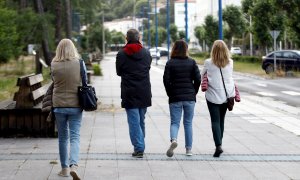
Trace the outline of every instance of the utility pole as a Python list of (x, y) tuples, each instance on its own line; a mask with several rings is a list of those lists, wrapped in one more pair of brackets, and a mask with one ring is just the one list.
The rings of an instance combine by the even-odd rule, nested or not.
[(157, 51), (158, 43), (158, 24), (157, 9), (157, 0), (155, 0), (155, 36), (156, 50), (156, 65), (159, 63), (157, 62), (158, 60), (157, 54), (158, 50)]
[(253, 56), (253, 48), (252, 35), (251, 29), (252, 25), (252, 17), (250, 14), (250, 56)]
[(103, 45), (102, 43), (103, 48), (102, 46), (102, 53), (104, 59), (105, 51), (105, 35), (104, 20), (104, 11), (102, 11), (102, 41)]
[(134, 0), (133, 7), (133, 28), (136, 29), (136, 16), (135, 18), (136, 11), (135, 13), (136, 9), (135, 8), (136, 0)]
[(185, 0), (185, 32), (186, 42), (188, 42), (188, 7), (187, 0)]
[(169, 54), (170, 44), (170, 26), (169, 28), (170, 24), (170, 0), (167, 0), (167, 46), (168, 52), (167, 57), (168, 55), (168, 62), (170, 58)]
[(209, 0), (211, 1), (211, 14), (213, 17), (213, 0)]
[(222, 20), (222, 0), (219, 0), (219, 39), (222, 40), (223, 40), (223, 35)]
[(151, 12), (150, 0), (148, 0), (148, 49), (152, 48), (151, 47), (151, 39), (150, 24), (150, 10)]

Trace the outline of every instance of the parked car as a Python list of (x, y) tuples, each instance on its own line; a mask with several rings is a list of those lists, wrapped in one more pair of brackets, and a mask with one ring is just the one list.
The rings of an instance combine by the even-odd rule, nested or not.
[(157, 47), (160, 52), (160, 55), (163, 56), (168, 56), (169, 53), (167, 48), (163, 47)]
[(156, 48), (151, 48), (150, 50), (149, 48), (150, 54), (153, 60), (157, 58), (159, 60), (161, 56), (159, 49), (158, 48), (156, 52)]
[(240, 47), (231, 47), (230, 52), (232, 53), (230, 54), (237, 55), (242, 55), (242, 52)]
[(263, 61), (262, 62), (262, 68), (268, 75), (270, 72), (274, 72), (274, 54), (276, 57), (276, 67), (281, 69), (285, 71), (294, 70), (300, 70), (300, 51), (298, 50), (281, 50), (283, 51), (278, 51), (272, 52), (262, 57)]

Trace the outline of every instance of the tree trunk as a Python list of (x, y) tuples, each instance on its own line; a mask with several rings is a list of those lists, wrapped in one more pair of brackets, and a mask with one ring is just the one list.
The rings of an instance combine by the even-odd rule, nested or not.
[(21, 11), (27, 7), (27, 0), (20, 0), (20, 9)]
[(55, 41), (56, 45), (58, 44), (62, 37), (61, 31), (62, 27), (61, 28), (62, 24), (62, 15), (63, 17), (62, 10), (62, 1), (60, 0), (56, 0), (55, 5), (55, 13), (56, 11), (55, 16)]
[(71, 7), (70, 0), (65, 0), (66, 14), (66, 37), (70, 39), (71, 39), (72, 36), (71, 32), (72, 34), (72, 20), (71, 11)]
[[(45, 60), (48, 66), (49, 65), (51, 64), (51, 53), (49, 48), (48, 37), (48, 29), (46, 23), (43, 22), (42, 25), (42, 32), (43, 36), (42, 43), (42, 47)], [(35, 1), (36, 10), (40, 16), (42, 16), (44, 15), (44, 11), (42, 1), (40, 0), (35, 0), (34, 3)]]

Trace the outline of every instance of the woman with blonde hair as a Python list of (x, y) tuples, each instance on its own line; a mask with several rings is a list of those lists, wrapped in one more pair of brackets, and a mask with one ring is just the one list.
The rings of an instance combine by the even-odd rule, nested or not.
[(205, 60), (204, 67), (201, 73), (202, 79), (207, 72), (208, 83), (208, 87), (205, 93), (205, 95), (211, 119), (211, 124), (213, 135), (214, 142), (216, 147), (213, 157), (219, 157), (221, 153), (223, 153), (222, 145), (222, 141), (223, 137), (225, 116), (227, 109), (227, 97), (235, 97), (234, 81), (232, 76), (233, 70), (233, 61), (230, 56), (230, 53), (226, 44), (221, 40), (216, 40), (213, 45), (210, 59)]
[[(82, 110), (79, 105), (78, 92), (78, 86), (81, 86), (82, 82), (80, 72), (80, 56), (78, 53), (76, 48), (73, 43), (70, 39), (62, 39), (59, 43), (56, 50), (56, 55), (53, 59), (51, 63), (51, 73), (54, 85), (52, 101), (53, 101), (53, 110), (56, 120), (57, 127), (58, 131), (59, 147), (59, 151), (60, 159), (62, 170), (58, 174), (61, 176), (68, 176), (70, 169), (70, 174), (74, 179), (78, 180), (80, 178), (77, 172), (79, 156), (80, 142), (80, 131), (82, 116)], [(70, 152), (68, 152), (68, 143), (70, 140)], [(84, 68), (85, 71), (85, 65)]]
[(170, 139), (171, 143), (169, 148), (166, 153), (168, 157), (172, 157), (174, 153), (174, 150), (177, 146), (177, 137), (180, 125), (181, 118), (183, 112), (183, 121), (185, 136), (185, 147), (187, 156), (192, 156), (193, 130), (192, 125), (194, 113), (194, 108), (196, 100), (196, 95), (198, 92), (201, 83), (200, 79), (201, 79), (199, 70), (195, 60), (188, 57), (188, 46), (186, 42), (182, 40), (177, 40), (174, 45), (171, 52), (171, 59), (166, 63), (163, 79), (164, 84), (166, 92), (169, 98), (169, 106), (171, 122), (170, 125)]

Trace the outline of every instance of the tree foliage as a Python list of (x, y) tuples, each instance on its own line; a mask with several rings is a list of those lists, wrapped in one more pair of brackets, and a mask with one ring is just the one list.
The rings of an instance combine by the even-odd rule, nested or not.
[(226, 7), (223, 11), (223, 21), (225, 21), (227, 23), (228, 27), (227, 36), (229, 40), (229, 42), (232, 42), (232, 38), (233, 36), (237, 37), (241, 37), (246, 28), (245, 26), (246, 26), (245, 20), (243, 17), (241, 10), (238, 6), (230, 5), (231, 6), (226, 6)]
[(204, 25), (203, 26), (205, 30), (205, 36), (206, 44), (210, 47), (211, 47), (214, 41), (218, 39), (218, 20), (213, 17), (214, 16), (209, 15), (207, 16), (206, 16)]
[(18, 37), (19, 39), (19, 34), (17, 33), (16, 16), (17, 15), (16, 11), (10, 10), (4, 8), (0, 8), (0, 15), (1, 13), (0, 20), (0, 53), (0, 63), (2, 62), (6, 62), (11, 58), (18, 55), (20, 50), (20, 49), (17, 45)]
[(256, 1), (254, 4), (253, 8), (251, 9), (251, 13), (253, 16), (253, 29), (255, 40), (263, 49), (262, 50), (272, 45), (272, 38), (270, 34), (271, 29), (272, 30), (278, 30), (282, 32), (284, 31), (284, 16), (280, 10), (276, 8), (272, 2), (272, 0), (268, 0), (264, 1)]

